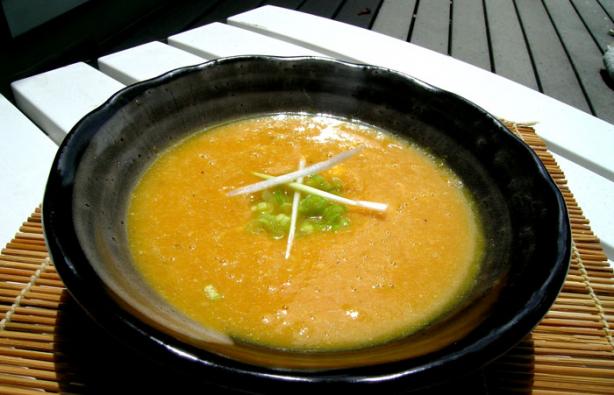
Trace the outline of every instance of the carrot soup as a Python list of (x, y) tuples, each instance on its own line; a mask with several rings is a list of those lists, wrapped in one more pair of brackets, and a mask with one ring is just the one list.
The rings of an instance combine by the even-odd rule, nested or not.
[[(440, 160), (402, 138), (364, 124), (322, 115), (280, 114), (231, 122), (193, 135), (162, 153), (146, 171), (133, 190), (127, 213), (128, 238), (133, 260), (147, 282), (172, 306), (206, 327), (221, 331), (238, 340), (281, 349), (318, 351), (353, 349), (385, 342), (418, 331), (458, 303), (475, 279), (484, 247), (480, 221), (470, 196), (460, 179)], [(297, 170), (302, 157), (307, 167), (358, 147), (356, 154), (330, 168), (294, 181), (344, 198), (384, 203), (388, 207), (382, 212), (344, 204), (301, 191), (287, 183), (246, 195), (228, 196), (234, 189)], [(294, 227), (293, 243), (288, 243), (289, 232)]]

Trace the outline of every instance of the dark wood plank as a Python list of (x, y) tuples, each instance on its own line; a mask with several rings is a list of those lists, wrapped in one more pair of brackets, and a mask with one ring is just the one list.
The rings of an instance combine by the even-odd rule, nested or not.
[(614, 93), (600, 77), (600, 70), (602, 66), (601, 52), (597, 44), (592, 39), (570, 2), (555, 0), (545, 0), (544, 3), (568, 53), (595, 115), (609, 122), (614, 123)]
[(1, 5), (12, 35), (12, 37), (17, 37), (33, 29), (70, 12), (79, 12), (77, 7), (82, 7), (88, 0), (39, 1), (34, 0), (26, 1), (2, 0)]
[(299, 11), (300, 11), (327, 18), (332, 18), (337, 12), (337, 11), (343, 2), (343, 0), (307, 0), (303, 5), (299, 7)]
[(0, 4), (0, 46), (2, 46), (8, 43), (12, 40), (13, 36), (10, 30), (7, 19), (6, 18), (3, 7)]
[(416, 0), (384, 0), (377, 15), (371, 30), (393, 37), (403, 40), (407, 40), (411, 23), (413, 19), (413, 14), (415, 7)]
[(536, 90), (539, 90), (537, 81), (531, 61), (530, 53), (525, 41), (519, 19), (512, 1), (486, 0), (485, 5), (491, 44), (492, 62), (493, 60), (492, 69), (495, 73)]
[(516, 0), (520, 19), (527, 38), (543, 93), (582, 110), (591, 113), (590, 108), (577, 77), (542, 3), (531, 0)]
[[(614, 27), (614, 24), (612, 20), (601, 6), (594, 0), (572, 0), (573, 5), (588, 28), (593, 38), (599, 46), (603, 53), (607, 48), (607, 45), (614, 42), (614, 38), (608, 34), (608, 30)], [(614, 0), (609, 1), (614, 5)]]
[(450, 8), (450, 0), (424, 0), (419, 3), (411, 35), (410, 41), (415, 44), (445, 54), (449, 54), (448, 48), (449, 34)]
[(452, 13), (452, 28), (450, 48), (450, 54), (454, 57), (489, 71), (491, 70), (490, 54), (484, 10), (482, 0), (457, 0), (453, 2)]
[(346, 1), (341, 8), (335, 18), (338, 21), (369, 29), (371, 27), (377, 13), (382, 0), (346, 0)]
[(271, 5), (291, 9), (296, 9), (305, 1), (303, 0), (266, 0), (264, 4)]
[(165, 9), (170, 1), (164, 0), (137, 0), (128, 2), (102, 1), (92, 1), (21, 35), (0, 46), (0, 93), (11, 99), (12, 93), (9, 84), (13, 81), (79, 61), (90, 61), (105, 53), (108, 42), (119, 43), (131, 36), (133, 28), (146, 24), (151, 15)]
[(610, 0), (597, 0), (598, 2), (602, 7), (608, 14), (611, 20), (614, 20), (614, 1)]
[[(105, 47), (105, 54), (115, 52), (142, 44), (154, 40), (165, 41), (167, 37), (189, 29), (193, 26), (195, 22), (213, 10), (219, 2), (219, 0), (191, 0), (189, 1), (184, 1), (179, 5), (170, 4), (166, 7), (148, 18), (147, 23), (140, 24), (133, 29), (127, 38), (116, 44), (110, 41), (107, 49)], [(107, 44), (106, 39), (102, 44)]]
[(262, 5), (265, 1), (261, 0), (250, 0), (230, 1), (226, 0), (218, 3), (213, 9), (194, 21), (189, 28), (193, 28), (215, 22), (225, 22), (228, 17), (256, 8)]

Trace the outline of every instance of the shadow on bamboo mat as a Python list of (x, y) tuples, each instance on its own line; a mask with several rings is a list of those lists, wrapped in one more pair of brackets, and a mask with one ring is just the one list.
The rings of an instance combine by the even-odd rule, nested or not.
[[(230, 394), (234, 391), (205, 381), (205, 379), (183, 374), (160, 365), (118, 342), (114, 339), (87, 316), (70, 296), (64, 291), (57, 316), (55, 354), (58, 377), (61, 393), (169, 393), (221, 393)], [(497, 376), (501, 371), (495, 364), (492, 372), (481, 370), (465, 378), (453, 381), (431, 389), (411, 393), (414, 394), (453, 393), (486, 394), (501, 392), (495, 389), (498, 382)], [(531, 349), (524, 344), (527, 357), (523, 364), (526, 369), (520, 376), (524, 384), (513, 389), (516, 393), (523, 388), (531, 389), (531, 372), (532, 364), (526, 362), (531, 359)]]

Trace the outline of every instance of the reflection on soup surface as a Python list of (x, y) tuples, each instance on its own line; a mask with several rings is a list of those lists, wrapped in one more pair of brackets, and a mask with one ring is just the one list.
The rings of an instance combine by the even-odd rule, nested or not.
[[(475, 278), (482, 252), (483, 239), (478, 218), (462, 182), (436, 158), (398, 137), (359, 123), (330, 117), (299, 114), (283, 114), (233, 122), (193, 135), (161, 154), (145, 173), (133, 191), (127, 215), (128, 237), (133, 259), (147, 282), (173, 306), (204, 326), (213, 328), (245, 341), (278, 348), (301, 350), (352, 349), (386, 341), (418, 330), (458, 302)], [(388, 203), (388, 208), (384, 214), (344, 205), (342, 226), (317, 229), (304, 225), (319, 219), (300, 215), (290, 257), (285, 259), (287, 234), (275, 234), (253, 226), (256, 210), (273, 210), (262, 203), (273, 194), (265, 192), (230, 197), (228, 191), (260, 181), (252, 172), (280, 175), (296, 170), (301, 157), (305, 157), (308, 166), (357, 147), (363, 147), (360, 152), (317, 176), (339, 185), (335, 192), (347, 198)], [(281, 210), (291, 211), (291, 203), (279, 201)], [(285, 196), (293, 197), (293, 191), (279, 187)], [(285, 214), (273, 214), (268, 217), (285, 219)]]

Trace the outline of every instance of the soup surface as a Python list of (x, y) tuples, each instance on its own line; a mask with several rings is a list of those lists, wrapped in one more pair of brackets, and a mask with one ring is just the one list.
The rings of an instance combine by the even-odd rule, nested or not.
[[(193, 135), (160, 155), (135, 187), (127, 213), (128, 238), (134, 261), (148, 283), (177, 309), (201, 324), (242, 340), (272, 347), (299, 350), (351, 349), (386, 341), (418, 330), (457, 303), (474, 279), (479, 264), (483, 242), (478, 219), (461, 181), (437, 159), (402, 139), (365, 125), (330, 117), (295, 114), (281, 114), (230, 123)], [(342, 180), (344, 197), (388, 203), (387, 212), (379, 213), (349, 207), (346, 214), (350, 224), (338, 230), (296, 236), (289, 259), (285, 259), (286, 237), (276, 238), (265, 232), (254, 232), (249, 229), (255, 195), (227, 196), (230, 190), (259, 181), (252, 171), (276, 175), (295, 171), (302, 156), (309, 165), (356, 147), (363, 147), (360, 153), (324, 172), (322, 176)]]

